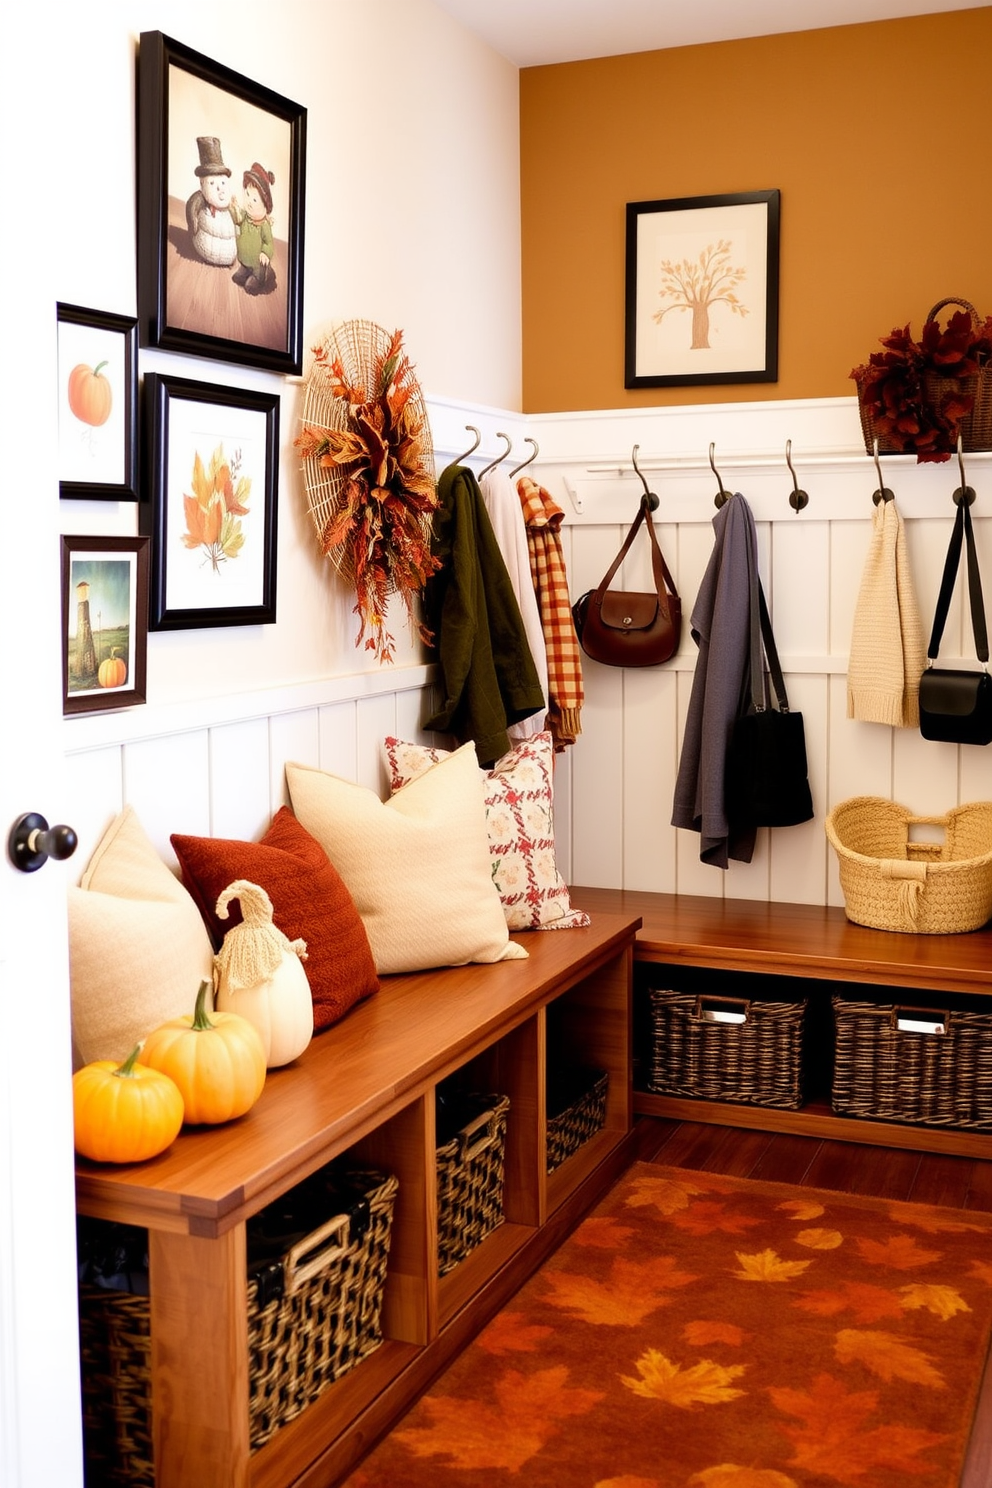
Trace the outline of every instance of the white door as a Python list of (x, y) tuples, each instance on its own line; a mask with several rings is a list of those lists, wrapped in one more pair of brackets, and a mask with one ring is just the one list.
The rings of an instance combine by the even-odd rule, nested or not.
[[(8, 270), (2, 317), (3, 371), (0, 389), (0, 647), (2, 686), (0, 710), (0, 1483), (5, 1488), (77, 1488), (82, 1482), (74, 1247), (71, 1100), (71, 1054), (66, 945), (66, 883), (73, 864), (50, 862), (33, 874), (18, 873), (7, 858), (9, 826), (24, 812), (40, 812), (51, 824), (62, 820), (60, 638), (61, 634), (56, 447), (54, 246), (45, 238), (60, 238), (53, 215), (41, 234), (26, 233)], [(18, 31), (5, 46), (4, 85), (0, 90), (0, 138), (29, 144), (36, 165), (26, 166), (25, 185), (54, 154), (45, 126), (39, 124), (40, 71), (21, 48)], [(10, 78), (19, 69), (34, 77), (34, 100), (25, 116), (24, 96)]]

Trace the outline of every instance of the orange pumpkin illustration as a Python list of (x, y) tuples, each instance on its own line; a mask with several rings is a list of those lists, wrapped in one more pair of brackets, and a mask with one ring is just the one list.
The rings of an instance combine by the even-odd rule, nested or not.
[(67, 394), (70, 408), (74, 415), (83, 422), (95, 427), (103, 425), (109, 417), (112, 405), (112, 389), (107, 379), (101, 373), (107, 364), (105, 360), (93, 368), (85, 364), (77, 364), (68, 377)]
[(111, 655), (100, 664), (98, 671), (98, 686), (106, 688), (112, 688), (122, 686), (127, 679), (127, 667), (125, 661), (118, 655), (117, 648), (113, 648)]

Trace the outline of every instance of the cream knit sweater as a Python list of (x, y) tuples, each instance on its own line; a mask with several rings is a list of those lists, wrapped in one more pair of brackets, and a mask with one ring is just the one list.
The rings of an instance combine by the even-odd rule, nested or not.
[(848, 669), (848, 718), (900, 727), (917, 727), (919, 722), (918, 688), (926, 657), (920, 614), (912, 584), (902, 520), (894, 500), (879, 501), (873, 516), (871, 538), (855, 611)]

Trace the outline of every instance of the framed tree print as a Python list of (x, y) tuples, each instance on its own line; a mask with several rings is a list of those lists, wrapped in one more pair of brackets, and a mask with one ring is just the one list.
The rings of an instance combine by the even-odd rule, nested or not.
[(138, 293), (141, 344), (287, 373), (301, 372), (306, 111), (299, 105), (155, 31), (140, 34), (138, 66)]
[(137, 413), (137, 320), (132, 318), (59, 302), (57, 309), (58, 408), (58, 458), (60, 497), (136, 501), (138, 420)]
[(147, 615), (147, 537), (62, 536), (62, 644), (63, 713), (99, 712), (146, 702)]
[(625, 387), (630, 388), (776, 381), (778, 376), (778, 315), (780, 191), (771, 191), (629, 203), (626, 210), (626, 280)]
[(149, 374), (144, 379), (146, 429), (144, 443), (151, 500), (143, 509), (143, 526), (151, 538), (149, 626), (152, 631), (272, 623), (276, 620), (277, 469), (279, 392), (261, 392)]

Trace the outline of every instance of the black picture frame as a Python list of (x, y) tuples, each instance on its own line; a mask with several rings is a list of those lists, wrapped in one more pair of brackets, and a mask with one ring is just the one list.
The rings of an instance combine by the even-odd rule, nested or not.
[(151, 539), (149, 594), (149, 630), (156, 631), (276, 623), (277, 475), (280, 400), (278, 392), (220, 386), (149, 373), (144, 377), (146, 477), (151, 500), (142, 506), (142, 529)]
[[(781, 192), (774, 190), (628, 203), (626, 208), (625, 325), (625, 385), (627, 389), (778, 381), (779, 271)], [(688, 322), (679, 311), (690, 312)]]
[(146, 702), (148, 573), (148, 537), (88, 536), (61, 537), (62, 653), (63, 714), (96, 713)]
[[(138, 299), (140, 344), (290, 374), (301, 373), (305, 195), (306, 109), (157, 31), (140, 33), (138, 60)], [(225, 201), (223, 182), (240, 204), (235, 214)], [(255, 223), (247, 210), (251, 203), (262, 217)], [(218, 200), (204, 204), (204, 189)], [(267, 265), (258, 255), (270, 247)]]
[(60, 302), (56, 306), (57, 330), (59, 462), (59, 498), (138, 501), (138, 432), (137, 318)]

